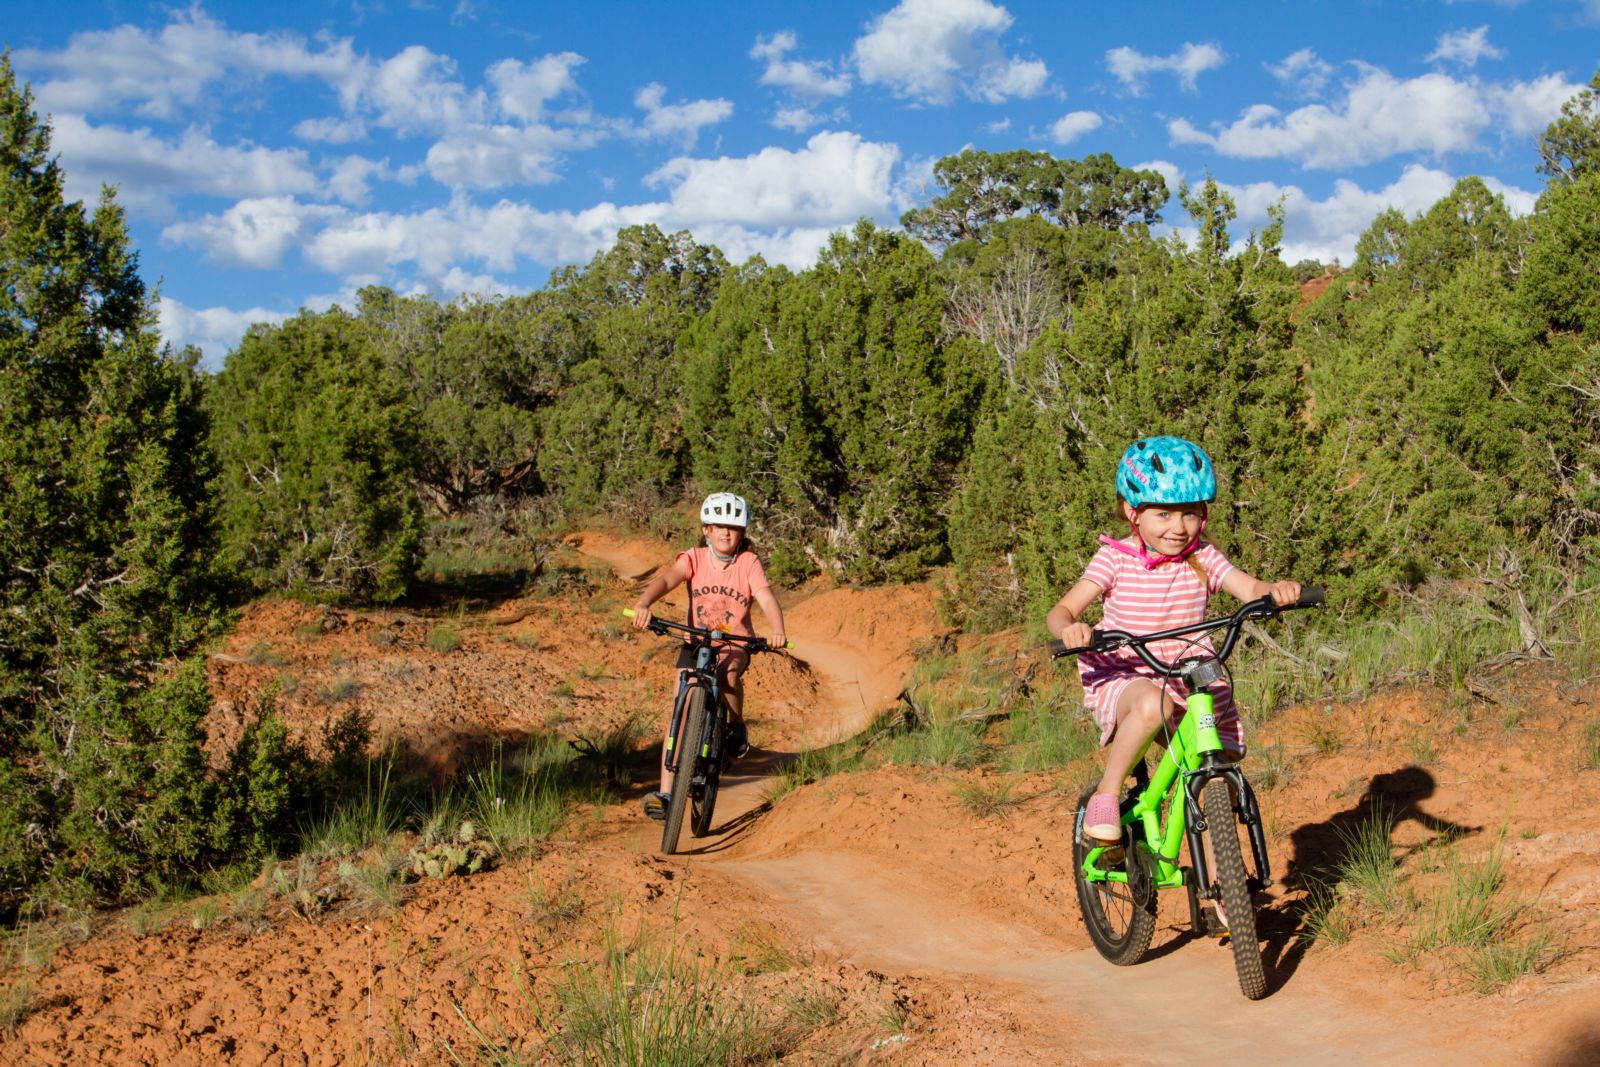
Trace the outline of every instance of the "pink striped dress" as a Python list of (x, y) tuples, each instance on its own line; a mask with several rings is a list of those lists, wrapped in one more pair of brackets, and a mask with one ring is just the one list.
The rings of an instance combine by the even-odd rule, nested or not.
[[(1149, 571), (1140, 560), (1109, 545), (1101, 545), (1082, 576), (1102, 589), (1104, 616), (1098, 627), (1142, 634), (1196, 623), (1203, 620), (1208, 597), (1220, 589), (1223, 578), (1235, 568), (1212, 544), (1203, 541), (1192, 556), (1206, 572), (1204, 582), (1187, 559), (1165, 563)], [(1085, 703), (1101, 731), (1100, 744), (1107, 744), (1115, 732), (1117, 701), (1130, 682), (1142, 677), (1166, 686), (1182, 713), (1187, 690), (1180, 681), (1162, 680), (1128, 648), (1105, 654), (1087, 653), (1078, 656), (1078, 666), (1085, 693)], [(1244, 752), (1242, 726), (1227, 682), (1214, 686), (1216, 722), (1224, 747)], [(1149, 650), (1167, 663), (1214, 647), (1208, 634), (1156, 641)], [(1122, 541), (1133, 550), (1135, 534)]]

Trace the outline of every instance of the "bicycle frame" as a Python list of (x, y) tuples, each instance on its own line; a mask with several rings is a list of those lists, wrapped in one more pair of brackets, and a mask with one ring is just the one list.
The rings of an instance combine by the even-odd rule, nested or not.
[[(1188, 887), (1198, 892), (1212, 883), (1201, 838), (1206, 829), (1199, 798), (1206, 781), (1219, 777), (1227, 780), (1240, 800), (1237, 808), (1248, 830), (1256, 875), (1252, 889), (1271, 885), (1265, 837), (1251, 787), (1238, 768), (1225, 763), (1212, 715), (1214, 699), (1211, 693), (1201, 690), (1189, 693), (1185, 713), (1154, 772), (1122, 816), (1123, 825), (1136, 825), (1135, 844), (1150, 856), (1154, 889)], [(1127, 883), (1127, 872), (1100, 868), (1099, 859), (1114, 845), (1092, 849), (1085, 859), (1082, 874), (1087, 881)], [(1180, 842), (1187, 840), (1195, 877), (1188, 879), (1188, 869), (1180, 865)], [(1177, 803), (1175, 784), (1181, 778), (1184, 803)], [(1143, 763), (1134, 770), (1136, 779), (1145, 778)], [(1164, 826), (1162, 820), (1163, 805), (1169, 807)]]
[[(1229, 782), (1236, 812), (1247, 830), (1255, 873), (1249, 884), (1253, 892), (1272, 884), (1265, 835), (1252, 788), (1241, 771), (1227, 760), (1214, 721), (1214, 695), (1207, 689), (1225, 677), (1222, 666), (1233, 651), (1245, 620), (1273, 616), (1290, 607), (1307, 607), (1322, 603), (1322, 590), (1307, 587), (1299, 603), (1279, 608), (1269, 597), (1243, 605), (1234, 615), (1154, 634), (1135, 635), (1114, 631), (1098, 632), (1095, 644), (1083, 649), (1060, 649), (1055, 656), (1131, 646), (1142, 660), (1161, 677), (1182, 679), (1187, 685), (1186, 713), (1168, 736), (1168, 745), (1152, 776), (1141, 761), (1134, 766), (1135, 792), (1131, 803), (1123, 802), (1122, 825), (1134, 825), (1133, 842), (1136, 852), (1150, 861), (1129, 868), (1150, 872), (1152, 889), (1189, 888), (1192, 916), (1199, 924), (1198, 896), (1215, 897), (1202, 837), (1207, 829), (1200, 799), (1206, 783), (1219, 777)], [(1166, 664), (1147, 651), (1147, 641), (1205, 632), (1226, 626), (1222, 647), (1213, 653)], [(1100, 861), (1109, 851), (1125, 847), (1120, 844), (1092, 848), (1085, 856), (1080, 873), (1085, 881), (1129, 884), (1129, 870), (1103, 868)], [(1180, 842), (1188, 843), (1192, 868), (1180, 866)]]
[[(695, 644), (695, 662), (693, 666), (680, 669), (680, 677), (669, 727), (664, 742), (664, 759), (667, 770), (674, 775), (678, 772), (680, 756), (676, 743), (690, 689), (699, 686), (708, 690), (708, 708), (713, 710), (713, 714), (721, 714), (721, 694), (715, 667), (715, 651), (708, 639)], [(699, 756), (709, 756), (710, 732), (708, 731)]]

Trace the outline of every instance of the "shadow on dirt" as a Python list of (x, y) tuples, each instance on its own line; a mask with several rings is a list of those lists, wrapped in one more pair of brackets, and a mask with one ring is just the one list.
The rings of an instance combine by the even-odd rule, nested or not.
[[(1392, 840), (1394, 829), (1413, 821), (1434, 835), (1426, 844), (1449, 841), (1483, 831), (1483, 827), (1462, 825), (1429, 814), (1421, 804), (1435, 793), (1437, 784), (1432, 774), (1421, 766), (1412, 765), (1372, 776), (1364, 793), (1351, 808), (1336, 813), (1326, 820), (1297, 827), (1290, 835), (1292, 850), (1282, 887), (1300, 895), (1291, 900), (1279, 900), (1258, 912), (1258, 931), (1262, 939), (1269, 994), (1283, 987), (1294, 973), (1311, 943), (1307, 914), (1314, 892), (1338, 885), (1359, 841), (1375, 827), (1387, 827)], [(1425, 846), (1412, 846), (1396, 861), (1403, 864), (1406, 857)]]

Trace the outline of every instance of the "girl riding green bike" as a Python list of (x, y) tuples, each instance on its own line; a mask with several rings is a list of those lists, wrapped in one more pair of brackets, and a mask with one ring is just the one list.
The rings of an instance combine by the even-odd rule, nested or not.
[[(1197, 445), (1176, 436), (1145, 437), (1127, 448), (1118, 464), (1113, 483), (1131, 534), (1119, 540), (1104, 535), (1081, 580), (1069, 589), (1047, 615), (1047, 629), (1067, 646), (1091, 645), (1093, 630), (1079, 619), (1095, 599), (1103, 600), (1103, 627), (1141, 635), (1200, 622), (1210, 595), (1221, 590), (1245, 602), (1268, 596), (1280, 607), (1296, 603), (1302, 590), (1294, 581), (1266, 582), (1236, 568), (1212, 544), (1202, 539), (1217, 484), (1211, 460)], [(1183, 715), (1187, 691), (1181, 681), (1160, 677), (1130, 649), (1107, 653), (1084, 653), (1077, 658), (1087, 706), (1100, 730), (1107, 757), (1100, 783), (1084, 815), (1084, 834), (1100, 844), (1120, 840), (1119, 801), (1125, 778), (1158, 733), (1171, 731)], [(1225, 681), (1213, 689), (1216, 728), (1230, 759), (1239, 760), (1245, 752), (1242, 725)], [(1149, 651), (1165, 660), (1212, 649), (1209, 636), (1160, 641)]]

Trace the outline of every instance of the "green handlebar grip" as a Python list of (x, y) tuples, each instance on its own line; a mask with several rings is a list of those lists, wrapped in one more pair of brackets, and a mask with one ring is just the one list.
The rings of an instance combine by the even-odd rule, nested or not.
[(622, 615), (630, 619), (635, 617), (635, 611), (631, 608), (624, 608), (620, 610)]

